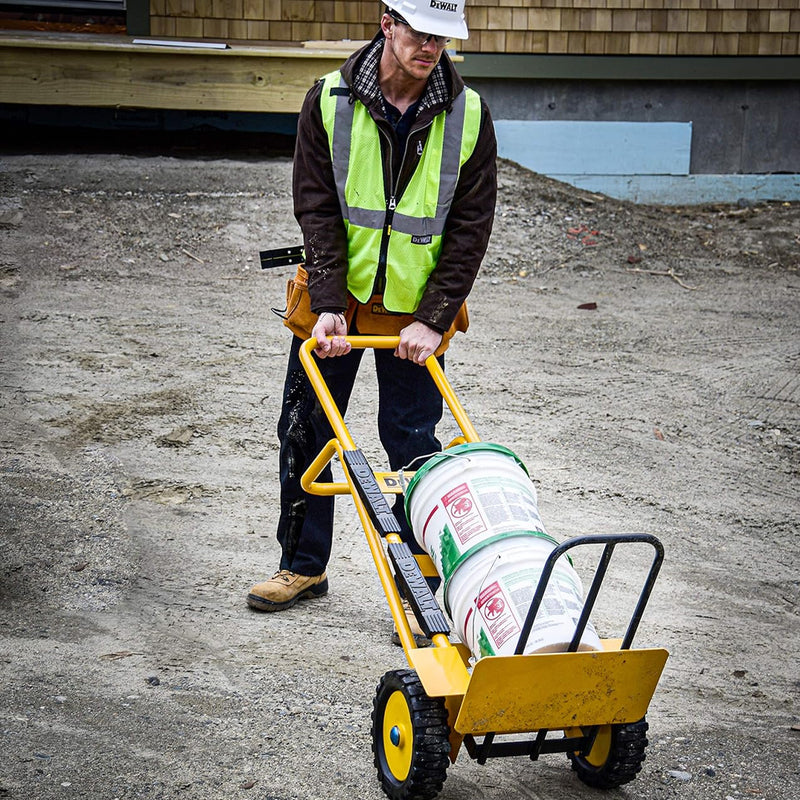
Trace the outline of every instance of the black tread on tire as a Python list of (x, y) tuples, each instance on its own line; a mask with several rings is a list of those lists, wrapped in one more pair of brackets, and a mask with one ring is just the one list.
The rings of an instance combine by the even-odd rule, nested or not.
[[(372, 749), (379, 782), (385, 794), (393, 800), (432, 800), (441, 790), (446, 777), (450, 751), (448, 718), (443, 699), (428, 697), (415, 671), (408, 669), (388, 671), (379, 682), (373, 704), (372, 721)], [(410, 764), (407, 775), (398, 777), (394, 774), (385, 749), (384, 738), (385, 725), (392, 725), (392, 720), (386, 720), (386, 707), (389, 700), (397, 691), (401, 694), (408, 712), (413, 733), (410, 745)]]

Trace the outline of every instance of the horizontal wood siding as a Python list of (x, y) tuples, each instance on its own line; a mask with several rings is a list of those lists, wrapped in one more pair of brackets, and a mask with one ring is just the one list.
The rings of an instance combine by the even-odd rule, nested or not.
[[(470, 39), (454, 43), (464, 53), (502, 53), (711, 56), (722, 55), (800, 56), (800, 0), (485, 0), (466, 2)], [(349, 39), (358, 41), (373, 38), (383, 4), (373, 1), (277, 0), (150, 0), (151, 35), (285, 43), (292, 42)]]

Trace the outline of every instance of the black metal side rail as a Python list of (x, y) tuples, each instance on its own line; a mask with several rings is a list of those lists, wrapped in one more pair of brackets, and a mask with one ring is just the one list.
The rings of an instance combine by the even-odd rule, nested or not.
[[(437, 634), (449, 635), (450, 627), (408, 544), (400, 542), (387, 544), (387, 554), (394, 568), (395, 578), (403, 592), (403, 596), (408, 600), (425, 635), (430, 638)], [(383, 539), (390, 533), (401, 533), (401, 528), (378, 484), (373, 471), (361, 450), (343, 451), (343, 460), (359, 495), (376, 530)]]
[[(515, 655), (523, 654), (557, 561), (572, 548), (588, 545), (605, 545), (584, 602), (573, 637), (566, 652), (576, 652), (593, 610), (616, 546), (620, 544), (650, 544), (654, 550), (654, 555), (630, 621), (620, 646), (620, 650), (630, 649), (664, 558), (663, 544), (654, 536), (649, 534), (619, 534), (615, 535), (587, 535), (572, 538), (555, 547), (546, 560), (515, 649)], [(482, 765), (490, 758), (524, 756), (536, 761), (541, 754), (575, 752), (585, 756), (591, 751), (600, 726), (582, 728), (582, 735), (548, 739), (549, 729), (539, 729), (532, 738), (496, 741), (496, 732), (487, 732), (479, 742), (473, 735), (464, 736), (464, 744), (470, 757)]]
[(560, 544), (551, 552), (546, 561), (519, 637), (515, 652), (516, 656), (523, 653), (543, 600), (555, 565), (559, 558), (571, 549), (579, 546), (604, 544), (605, 546), (588, 592), (572, 639), (566, 652), (576, 652), (592, 612), (616, 546), (625, 543), (648, 543), (654, 548), (655, 554), (621, 645), (620, 649), (629, 649), (639, 625), (664, 558), (663, 544), (654, 536), (649, 534), (624, 534), (608, 535), (601, 534), (574, 537)]

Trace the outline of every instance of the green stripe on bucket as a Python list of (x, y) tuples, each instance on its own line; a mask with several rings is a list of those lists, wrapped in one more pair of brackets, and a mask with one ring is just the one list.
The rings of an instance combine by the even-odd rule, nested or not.
[(554, 547), (558, 545), (558, 541), (545, 532), (525, 530), (517, 530), (499, 534), (484, 541), (465, 552), (455, 563), (451, 572), (444, 580), (443, 593), (447, 613), (450, 614), (450, 609), (447, 600), (447, 590), (450, 582), (464, 562), (474, 555), (490, 545), (502, 540), (513, 538), (524, 538), (531, 537), (544, 539), (552, 543)]
[(454, 457), (468, 457), (471, 452), (488, 451), (511, 457), (524, 470), (525, 474), (529, 475), (527, 468), (515, 453), (505, 446), (488, 442), (474, 442), (461, 444), (435, 454), (428, 459), (415, 473), (409, 482), (405, 491), (404, 508), (408, 522), (411, 524), (410, 513), (410, 500), (415, 487), (430, 471), (447, 459)]

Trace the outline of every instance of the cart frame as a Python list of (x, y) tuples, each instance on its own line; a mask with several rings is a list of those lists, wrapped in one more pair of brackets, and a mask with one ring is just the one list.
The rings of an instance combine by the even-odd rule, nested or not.
[[(566, 752), (574, 760), (588, 759), (590, 771), (598, 759), (591, 756), (599, 749), (608, 750), (607, 732), (642, 722), (667, 658), (666, 649), (630, 649), (665, 554), (659, 539), (649, 534), (592, 535), (573, 538), (557, 546), (547, 560), (513, 656), (486, 656), (472, 665), (470, 652), (463, 644), (451, 642), (449, 624), (424, 578), (437, 574), (429, 556), (415, 556), (399, 536), (400, 527), (384, 495), (401, 493), (412, 472), (375, 472), (354, 441), (313, 357), (316, 339), (304, 341), (299, 356), (335, 436), (323, 448), (302, 477), (303, 490), (318, 495), (351, 494), (406, 658), (429, 698), (442, 698), (449, 728), (450, 762), (455, 760), (462, 743), (470, 756), (482, 764), (490, 757), (523, 755), (535, 760), (541, 753)], [(556, 561), (571, 549), (588, 545), (604, 546), (568, 652), (522, 655)], [(617, 545), (649, 544), (655, 553), (624, 637), (602, 640), (602, 651), (576, 652)], [(481, 441), (436, 358), (432, 356), (424, 363), (462, 433), (448, 445)], [(404, 612), (396, 583), (400, 584), (432, 646), (428, 648), (417, 647)], [(352, 348), (396, 348), (400, 337), (347, 336)], [(336, 456), (344, 468), (345, 482), (319, 482), (319, 475)], [(497, 735), (533, 733), (529, 740), (496, 741)], [(562, 739), (547, 738), (550, 732), (562, 733)], [(420, 795), (391, 793), (398, 797)]]

